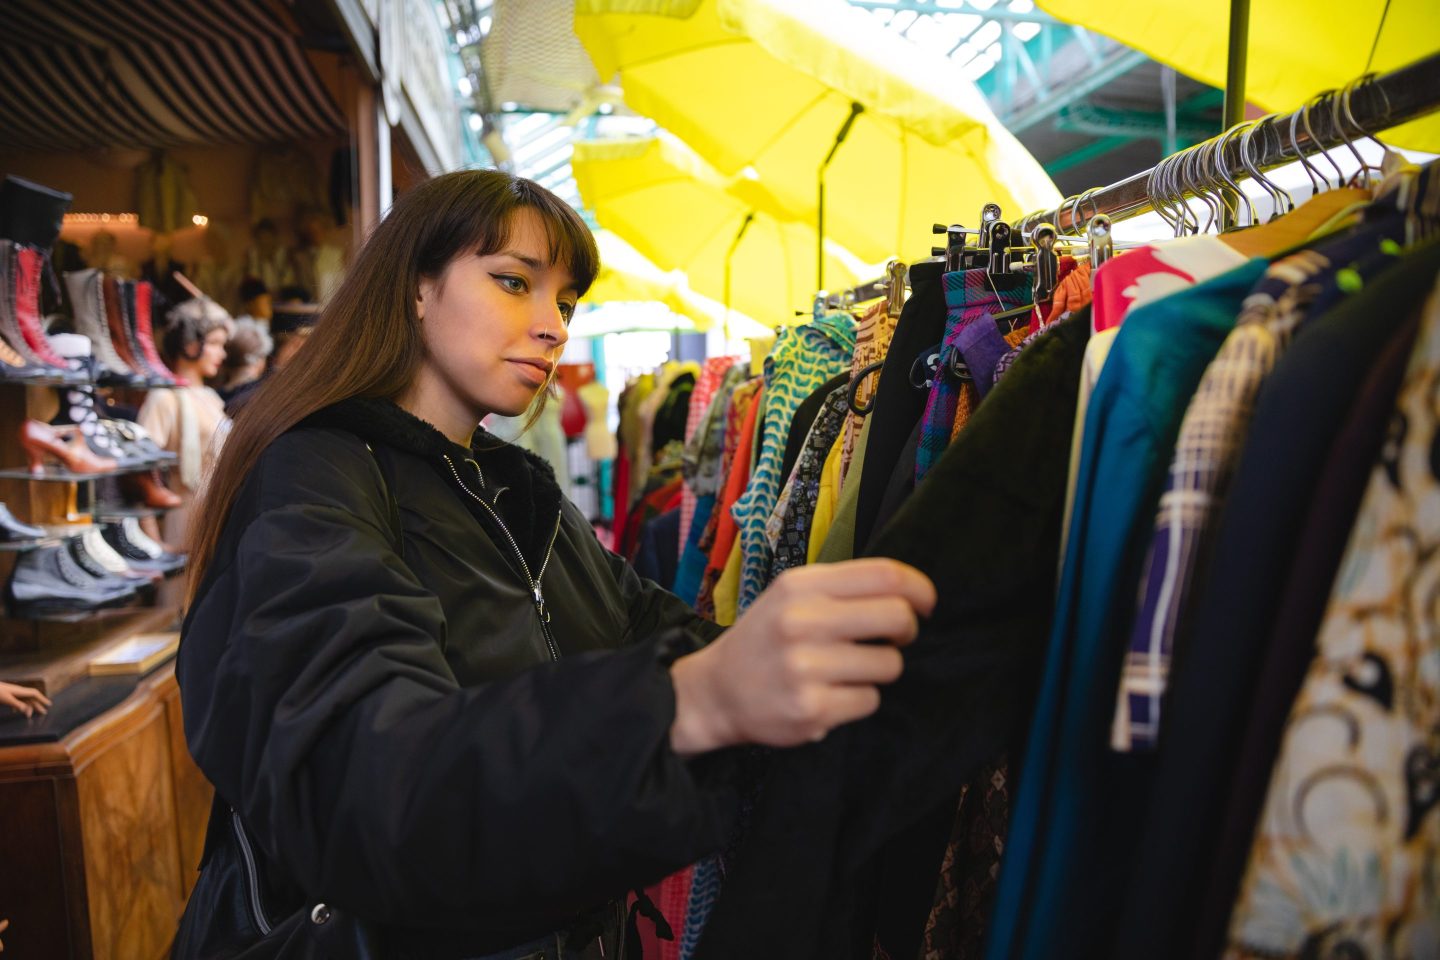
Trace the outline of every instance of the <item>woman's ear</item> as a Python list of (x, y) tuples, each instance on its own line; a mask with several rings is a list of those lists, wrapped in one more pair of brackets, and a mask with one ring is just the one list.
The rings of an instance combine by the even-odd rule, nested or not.
[(415, 303), (417, 319), (424, 320), (427, 304), (435, 299), (438, 288), (437, 282), (427, 277), (421, 277), (417, 286), (417, 294)]

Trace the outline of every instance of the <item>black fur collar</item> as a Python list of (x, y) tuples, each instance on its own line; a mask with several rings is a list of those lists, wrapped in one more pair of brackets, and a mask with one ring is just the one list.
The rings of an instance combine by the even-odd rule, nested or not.
[(305, 419), (303, 426), (342, 428), (372, 443), (378, 443), (423, 457), (449, 476), (441, 458), (448, 456), (462, 469), (464, 459), (474, 459), (480, 466), (486, 481), (485, 493), (521, 545), (528, 560), (544, 550), (563, 496), (550, 465), (541, 457), (498, 438), (483, 429), (476, 429), (469, 449), (454, 443), (435, 427), (386, 399), (354, 397), (327, 407)]

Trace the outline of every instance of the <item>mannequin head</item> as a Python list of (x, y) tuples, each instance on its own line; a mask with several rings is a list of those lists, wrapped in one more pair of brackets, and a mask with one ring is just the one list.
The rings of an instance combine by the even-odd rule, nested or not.
[(193, 383), (201, 383), (218, 375), (225, 358), (225, 348), (233, 323), (228, 313), (212, 300), (196, 298), (178, 305), (167, 314), (167, 323), (161, 346), (166, 361), (176, 373)]

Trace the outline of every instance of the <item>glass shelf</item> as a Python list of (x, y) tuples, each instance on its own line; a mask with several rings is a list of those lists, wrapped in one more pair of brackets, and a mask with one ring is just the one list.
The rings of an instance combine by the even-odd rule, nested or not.
[(95, 473), (73, 473), (59, 466), (46, 465), (42, 474), (36, 474), (25, 468), (0, 469), (0, 478), (8, 479), (31, 480), (45, 482), (83, 482), (147, 472), (156, 469), (170, 466), (175, 462), (171, 459), (167, 458), (162, 460), (153, 460), (127, 467), (123, 466), (114, 470)]
[(130, 504), (109, 504), (99, 504), (89, 509), (88, 513), (93, 517), (100, 520), (116, 520), (128, 518), (159, 517), (175, 508), (159, 508)]

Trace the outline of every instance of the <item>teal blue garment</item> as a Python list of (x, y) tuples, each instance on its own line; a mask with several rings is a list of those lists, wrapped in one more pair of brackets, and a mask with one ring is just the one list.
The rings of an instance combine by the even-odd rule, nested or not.
[(717, 497), (707, 493), (697, 499), (689, 536), (680, 560), (675, 582), (672, 591), (692, 607), (696, 605), (702, 578), (708, 557), (700, 549), (699, 544), (714, 508)]
[(1234, 325), (1241, 302), (1269, 264), (1257, 258), (1225, 274), (1135, 310), (1124, 322), (1089, 401), (1068, 546), (1039, 696), (1029, 735), (1009, 832), (986, 955), (988, 960), (1104, 955), (1103, 933), (1090, 929), (1101, 910), (1086, 910), (1083, 903), (1119, 894), (1093, 866), (1111, 859), (1102, 855), (1114, 816), (1098, 799), (1112, 793), (1133, 770), (1118, 764), (1108, 748), (1109, 731), (1130, 618), (1134, 612), (1144, 549), (1183, 415), (1205, 370)]

